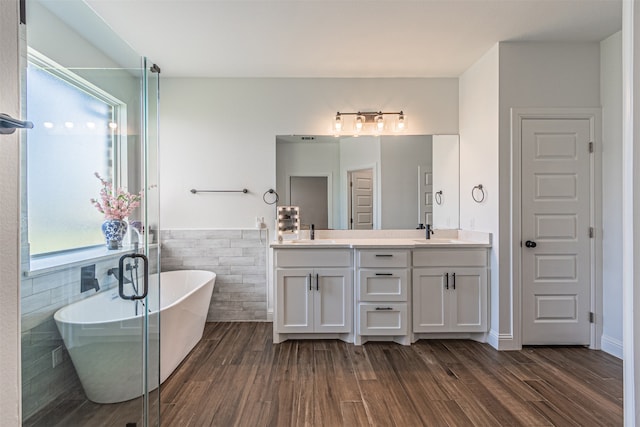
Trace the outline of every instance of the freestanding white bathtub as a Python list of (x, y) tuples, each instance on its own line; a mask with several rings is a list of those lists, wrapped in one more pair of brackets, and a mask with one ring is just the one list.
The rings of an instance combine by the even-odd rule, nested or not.
[[(151, 275), (149, 283), (149, 307), (145, 308), (138, 302), (138, 315), (134, 314), (136, 302), (120, 299), (117, 288), (102, 292), (62, 308), (55, 313), (54, 318), (86, 394), (89, 400), (98, 403), (112, 403), (126, 401), (142, 395), (143, 349), (143, 316), (148, 315), (149, 365), (148, 390), (153, 390), (168, 377), (199, 341), (202, 337), (216, 276), (214, 272), (191, 270), (161, 272), (159, 285), (157, 275)], [(158, 379), (158, 338), (160, 338), (160, 374)], [(158, 310), (158, 291), (160, 291), (160, 310)], [(129, 294), (130, 290), (125, 286), (125, 292)]]

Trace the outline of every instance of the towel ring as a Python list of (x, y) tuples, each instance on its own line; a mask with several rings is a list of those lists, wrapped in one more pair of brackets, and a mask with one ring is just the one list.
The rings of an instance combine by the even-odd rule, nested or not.
[[(271, 205), (275, 204), (279, 201), (279, 197), (278, 193), (274, 190), (272, 189), (268, 189), (263, 195), (263, 200), (266, 204)], [(268, 201), (267, 200), (267, 195), (269, 194), (275, 194), (275, 196), (274, 200), (270, 202)]]
[[(485, 192), (482, 184), (477, 184), (479, 185), (474, 186), (471, 193), (473, 199), (476, 203), (480, 203), (484, 201), (485, 197)], [(476, 190), (480, 191), (481, 197), (480, 195), (477, 199), (476, 194)]]
[(436, 204), (441, 205), (442, 205), (442, 201), (443, 191), (441, 190), (436, 192), (434, 197)]

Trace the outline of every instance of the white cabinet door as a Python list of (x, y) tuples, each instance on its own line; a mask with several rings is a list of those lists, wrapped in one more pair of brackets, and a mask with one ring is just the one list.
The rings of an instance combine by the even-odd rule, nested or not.
[(328, 333), (347, 332), (351, 332), (352, 328), (353, 308), (353, 300), (352, 269), (337, 269), (327, 268), (325, 269), (314, 269), (313, 273), (314, 315), (314, 332), (324, 332)]
[(487, 277), (485, 269), (481, 268), (457, 268), (449, 273), (450, 321), (450, 331), (455, 332), (459, 331), (470, 332), (476, 331), (481, 332), (486, 331), (487, 319), (486, 306), (487, 294)]
[(447, 331), (448, 325), (448, 293), (446, 286), (445, 275), (449, 271), (445, 268), (421, 268), (413, 270), (413, 332), (443, 332)]
[(487, 274), (485, 268), (445, 267), (439, 268), (422, 268), (414, 269), (413, 278), (413, 331), (417, 333), (422, 332), (485, 332), (487, 325)]
[(313, 274), (313, 269), (296, 269), (277, 269), (276, 309), (277, 314), (275, 327), (277, 332), (282, 333), (296, 333), (313, 332), (313, 295), (316, 292), (312, 282)]

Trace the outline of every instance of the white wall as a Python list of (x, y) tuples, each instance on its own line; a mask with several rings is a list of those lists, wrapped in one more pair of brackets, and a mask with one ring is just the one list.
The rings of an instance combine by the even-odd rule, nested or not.
[(381, 137), (380, 149), (381, 167), (380, 183), (381, 195), (381, 229), (401, 229), (416, 228), (418, 224), (424, 222), (420, 218), (418, 207), (418, 167), (422, 165), (432, 165), (432, 135), (417, 135), (410, 137), (400, 137), (385, 136)]
[(621, 358), (623, 337), (622, 308), (623, 295), (622, 288), (622, 209), (622, 142), (622, 33), (618, 32), (600, 43), (601, 49), (601, 64), (600, 89), (602, 109), (603, 145), (602, 149), (603, 187), (603, 305), (603, 326), (602, 349)]
[[(277, 172), (276, 187), (280, 195), (278, 205), (290, 205), (290, 190), (289, 177), (294, 176), (328, 176), (328, 193), (329, 198), (328, 205), (330, 213), (329, 220), (329, 228), (335, 228), (338, 223), (340, 192), (340, 152), (339, 139), (333, 141), (313, 143), (304, 141), (296, 142), (290, 142), (279, 140), (276, 145)], [(306, 212), (301, 212), (301, 217), (304, 218)]]
[[(161, 207), (163, 228), (238, 228), (255, 226), (255, 216), (264, 216), (269, 225), (273, 224), (275, 210), (262, 201), (264, 191), (275, 187), (275, 136), (293, 134), (331, 135), (331, 119), (337, 111), (353, 111), (369, 109), (389, 111), (404, 110), (409, 118), (410, 127), (406, 134), (458, 134), (458, 89), (457, 78), (443, 79), (164, 79), (161, 83)], [(249, 189), (250, 194), (190, 194), (191, 189)]]
[[(356, 137), (348, 137), (340, 139), (340, 182), (349, 183), (349, 172), (360, 170), (371, 169), (373, 177), (373, 225), (374, 229), (380, 227), (381, 210), (381, 190), (380, 179), (381, 173), (380, 140), (380, 136), (360, 136)], [(343, 208), (341, 210), (338, 224), (340, 229), (349, 229), (351, 216), (349, 209), (349, 190), (347, 186), (340, 186), (340, 204)]]
[(515, 302), (513, 307), (505, 302), (513, 298), (511, 262), (511, 240), (510, 219), (511, 203), (510, 196), (511, 176), (510, 172), (511, 158), (511, 109), (527, 107), (600, 107), (600, 43), (500, 43), (500, 63), (499, 72), (500, 78), (499, 97), (500, 113), (499, 136), (500, 194), (499, 209), (500, 231), (497, 242), (501, 250), (498, 260), (500, 280), (500, 321), (499, 330), (500, 334), (520, 334), (519, 325), (514, 325), (514, 319), (519, 319), (520, 315)]
[[(499, 165), (498, 149), (499, 101), (499, 46), (495, 45), (463, 74), (460, 79), (460, 228), (494, 233), (491, 261), (490, 308), (490, 317), (492, 345), (498, 347), (499, 306), (499, 278), (497, 264), (499, 249), (497, 244), (499, 231), (498, 212), (499, 200), (498, 195)], [(485, 200), (479, 204), (471, 199), (471, 189), (477, 184), (483, 184), (486, 194)], [(510, 304), (509, 300), (502, 305)]]
[(433, 162), (433, 192), (443, 191), (440, 200), (441, 204), (439, 204), (433, 199), (433, 228), (455, 229), (459, 228), (459, 216), (460, 212), (459, 205), (460, 188), (459, 184), (460, 176), (460, 156), (459, 135), (434, 135), (432, 140), (433, 150), (432, 154)]
[(640, 30), (640, 15), (637, 0), (623, 2), (622, 54), (623, 58), (623, 167), (622, 175), (623, 185), (622, 209), (623, 221), (623, 274), (624, 364), (624, 426), (635, 427), (640, 419), (640, 291), (640, 275), (637, 268), (640, 263), (640, 180), (640, 153), (638, 149), (640, 138), (640, 65)]
[[(598, 43), (499, 43), (460, 77), (461, 197), (461, 227), (494, 233), (491, 266), (491, 325), (490, 342), (499, 349), (517, 348), (519, 344), (519, 319), (518, 302), (514, 301), (511, 260), (511, 203), (510, 196), (512, 180), (511, 159), (511, 109), (526, 107), (600, 107), (600, 47)], [(486, 193), (485, 202), (478, 204), (472, 201), (470, 195), (472, 187), (482, 183)]]

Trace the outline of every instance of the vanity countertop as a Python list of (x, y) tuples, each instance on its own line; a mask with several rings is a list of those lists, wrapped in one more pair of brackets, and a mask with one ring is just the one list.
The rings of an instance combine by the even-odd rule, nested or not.
[(430, 239), (425, 238), (423, 232), (415, 231), (407, 232), (403, 230), (399, 235), (394, 237), (392, 232), (376, 230), (372, 230), (367, 233), (359, 232), (353, 233), (353, 237), (347, 237), (348, 231), (336, 232), (326, 231), (324, 235), (312, 240), (303, 235), (301, 239), (293, 240), (285, 240), (281, 242), (272, 242), (270, 247), (280, 249), (311, 248), (354, 248), (358, 249), (377, 248), (406, 248), (410, 249), (419, 248), (446, 247), (486, 248), (491, 246), (491, 233), (472, 232), (461, 230), (437, 230), (434, 236)]

